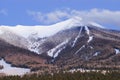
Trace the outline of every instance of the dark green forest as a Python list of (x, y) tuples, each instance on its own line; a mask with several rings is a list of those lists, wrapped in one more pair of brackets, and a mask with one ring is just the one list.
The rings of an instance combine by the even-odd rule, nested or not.
[(22, 76), (8, 76), (0, 77), (0, 80), (120, 80), (120, 71), (108, 71), (110, 72), (106, 72), (104, 75), (102, 72), (86, 72), (84, 73), (80, 72), (68, 73), (64, 73), (60, 72), (62, 73), (49, 74), (45, 74), (39, 75), (35, 74), (29, 75), (25, 75), (21, 77)]

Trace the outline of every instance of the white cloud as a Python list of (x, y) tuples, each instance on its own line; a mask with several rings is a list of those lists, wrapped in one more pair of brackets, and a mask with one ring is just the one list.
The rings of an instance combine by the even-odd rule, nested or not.
[(63, 20), (63, 18), (66, 18), (64, 19), (69, 18), (68, 12), (64, 11), (57, 10), (57, 11), (52, 12), (44, 14), (45, 13), (31, 11), (27, 11), (28, 14), (33, 16), (34, 19), (42, 23), (46, 24), (55, 23), (59, 21)]
[(84, 19), (82, 20), (93, 21), (97, 22), (101, 24), (110, 24), (120, 26), (120, 21), (119, 23), (120, 19), (120, 11), (112, 11), (104, 9), (101, 10), (99, 9), (83, 10), (85, 11), (76, 10), (67, 9), (63, 10), (57, 10), (52, 12), (46, 13), (37, 12), (33, 11), (28, 11), (28, 14), (34, 17), (34, 19), (42, 23), (47, 24), (55, 23), (63, 20), (64, 19), (68, 19), (75, 16), (79, 16), (80, 17)]
[(1, 9), (0, 12), (0, 14), (5, 15), (7, 15), (7, 10), (5, 9)]
[(116, 11), (104, 10), (106, 9), (103, 10), (93, 9), (89, 11), (79, 11), (75, 10), (72, 12), (76, 15), (81, 16), (84, 20), (93, 21), (103, 24), (110, 24), (120, 26), (120, 21), (119, 23), (120, 19), (120, 11)]

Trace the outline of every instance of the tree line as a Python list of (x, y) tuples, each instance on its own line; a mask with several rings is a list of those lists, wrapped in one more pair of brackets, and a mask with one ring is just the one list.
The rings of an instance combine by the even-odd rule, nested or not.
[(22, 76), (8, 76), (0, 77), (0, 80), (120, 80), (120, 71), (109, 71), (104, 74), (101, 72), (87, 72), (81, 73), (83, 72), (79, 72), (69, 73), (71, 72), (63, 73), (63, 72), (51, 74), (46, 74), (48, 73), (40, 75), (36, 74), (29, 75), (25, 75), (21, 77)]

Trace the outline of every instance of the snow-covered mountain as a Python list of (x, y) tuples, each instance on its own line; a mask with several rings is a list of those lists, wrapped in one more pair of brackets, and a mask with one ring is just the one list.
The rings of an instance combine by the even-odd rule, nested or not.
[(15, 46), (22, 47), (28, 49), (37, 53), (39, 54), (42, 52), (39, 52), (39, 49), (36, 49), (46, 40), (45, 38), (52, 36), (61, 31), (67, 30), (72, 28), (84, 26), (89, 26), (89, 25), (103, 28), (102, 26), (96, 23), (92, 22), (83, 22), (81, 18), (79, 17), (74, 17), (74, 18), (58, 23), (53, 25), (47, 26), (24, 26), (20, 25), (14, 26), (1, 26), (0, 29), (0, 38), (11, 44), (13, 44)]
[(11, 45), (33, 52), (38, 53), (36, 54), (43, 58), (48, 62), (45, 63), (53, 63), (59, 67), (71, 68), (74, 67), (93, 67), (98, 68), (105, 67), (109, 67), (114, 65), (118, 65), (117, 68), (119, 67), (119, 61), (118, 56), (120, 56), (120, 31), (111, 30), (107, 29), (100, 25), (94, 22), (89, 21), (85, 21), (78, 17), (75, 17), (68, 20), (54, 24), (55, 25), (45, 26), (23, 26), (19, 25), (15, 26), (1, 26), (0, 29), (0, 40), (10, 44)]

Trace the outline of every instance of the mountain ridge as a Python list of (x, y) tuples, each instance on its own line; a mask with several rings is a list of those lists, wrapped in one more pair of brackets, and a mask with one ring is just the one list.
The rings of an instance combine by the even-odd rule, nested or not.
[[(16, 27), (2, 26), (0, 28), (0, 33), (1, 33), (0, 35), (6, 36), (7, 37), (3, 37), (1, 38), (5, 40), (9, 43), (11, 43), (15, 46), (21, 47), (24, 46), (24, 48), (28, 49), (37, 53), (39, 53), (38, 51), (30, 48), (31, 47), (37, 46), (39, 44), (37, 43), (32, 43), (35, 42), (30, 40), (34, 40), (41, 39), (43, 38), (52, 36), (58, 33), (58, 32), (73, 28), (82, 26), (91, 25), (103, 28), (104, 27), (100, 27), (102, 26), (94, 22), (91, 22), (91, 24), (88, 22), (85, 23), (85, 21), (84, 23), (80, 17), (75, 17), (70, 19), (69, 19), (59, 23), (53, 24), (55, 25), (45, 26), (27, 26), (17, 25)], [(17, 39), (18, 38), (20, 43), (24, 43), (22, 44), (18, 44), (15, 42), (18, 42), (18, 40), (15, 41), (12, 37), (15, 37), (15, 35)], [(11, 34), (13, 35), (9, 35), (9, 33)], [(8, 37), (7, 38), (7, 39), (4, 38)], [(24, 40), (21, 40), (22, 39)]]

